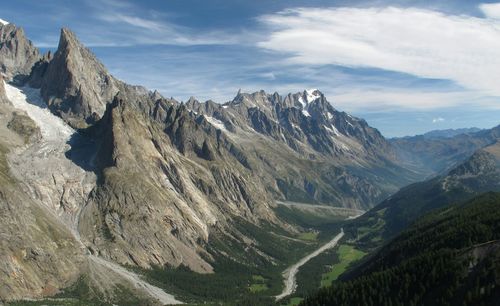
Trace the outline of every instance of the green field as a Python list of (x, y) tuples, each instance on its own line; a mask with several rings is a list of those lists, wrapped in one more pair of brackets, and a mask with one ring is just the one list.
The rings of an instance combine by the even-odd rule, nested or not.
[(355, 261), (360, 259), (366, 255), (366, 253), (355, 248), (353, 246), (342, 244), (337, 251), (338, 259), (339, 257), (339, 262), (331, 267), (330, 271), (322, 275), (321, 286), (322, 287), (330, 286), (334, 280), (335, 280), (343, 273), (344, 273), (351, 263)]
[(300, 304), (300, 303), (303, 299), (304, 298), (296, 297), (292, 297), (287, 304), (283, 304), (282, 306), (296, 306)]
[(318, 237), (319, 232), (303, 232), (305, 233), (301, 233), (298, 237), (298, 239), (309, 241), (316, 241)]
[(266, 283), (266, 279), (261, 275), (252, 275), (252, 279), (251, 277), (252, 282), (249, 287), (250, 292), (255, 293), (265, 291), (269, 289), (268, 285)]

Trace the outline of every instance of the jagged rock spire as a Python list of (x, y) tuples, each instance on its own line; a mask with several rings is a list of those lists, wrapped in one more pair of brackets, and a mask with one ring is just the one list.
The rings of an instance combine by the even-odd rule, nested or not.
[(16, 26), (16, 25), (10, 23), (5, 25), (0, 25), (0, 73), (4, 73), (7, 80), (14, 80), (20, 83), (24, 82), (29, 75), (34, 64), (39, 60), (40, 56), (39, 50), (26, 37), (23, 29)]

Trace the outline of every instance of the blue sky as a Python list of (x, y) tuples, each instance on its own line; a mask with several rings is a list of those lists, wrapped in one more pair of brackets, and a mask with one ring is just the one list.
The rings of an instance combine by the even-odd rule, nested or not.
[(455, 128), (475, 126), (486, 128), (500, 124), (500, 5), (492, 1), (390, 1), (252, 0), (205, 0), (133, 1), (103, 0), (73, 1), (24, 0), (8, 1), (1, 0), (0, 18), (24, 27), (28, 36), (43, 50), (56, 49), (60, 27), (69, 27), (90, 48), (115, 76), (129, 83), (142, 85), (183, 101), (193, 95), (201, 100), (211, 99), (219, 103), (231, 100), (239, 89), (250, 92), (262, 89), (283, 94), (301, 91), (306, 88), (319, 88), (337, 109), (362, 117), (388, 137), (418, 134), (432, 129)]

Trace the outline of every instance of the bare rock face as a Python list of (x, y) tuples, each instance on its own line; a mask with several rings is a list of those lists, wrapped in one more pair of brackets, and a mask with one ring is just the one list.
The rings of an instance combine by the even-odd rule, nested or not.
[(24, 30), (15, 26), (14, 24), (8, 24), (4, 25), (0, 24), (0, 72), (5, 75), (7, 80), (13, 80), (21, 83), (30, 75), (33, 65), (38, 61), (40, 57), (38, 49), (25, 37)]
[(83, 125), (94, 116), (102, 116), (107, 104), (119, 90), (115, 79), (111, 77), (104, 66), (97, 60), (90, 50), (80, 44), (73, 33), (67, 29), (62, 29), (58, 48), (46, 69), (41, 86), (41, 91), (42, 95), (47, 102), (51, 110), (65, 119), (74, 126)]
[(238, 216), (255, 223), (259, 220), (277, 221), (269, 206), (271, 200), (256, 177), (237, 160), (224, 146), (219, 133), (208, 124), (198, 124), (183, 106), (172, 106), (163, 121), (152, 120), (134, 106), (134, 102), (119, 94), (94, 129), (102, 135), (102, 144), (96, 158), (96, 164), (101, 170), (101, 182), (81, 216), (80, 229), (83, 237), (94, 253), (124, 264), (144, 266), (169, 264), (175, 266), (183, 264), (198, 272), (212, 272), (205, 249), (213, 228), (230, 229), (232, 218)]

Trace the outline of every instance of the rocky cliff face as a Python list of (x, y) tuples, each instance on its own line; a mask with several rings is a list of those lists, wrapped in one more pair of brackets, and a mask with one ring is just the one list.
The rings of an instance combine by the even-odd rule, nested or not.
[(255, 176), (238, 161), (225, 147), (224, 140), (209, 124), (198, 124), (184, 107), (171, 107), (165, 118), (153, 121), (146, 115), (133, 107), (134, 103), (120, 93), (109, 107), (102, 120), (93, 128), (95, 133), (102, 135), (102, 145), (98, 152), (96, 162), (101, 170), (101, 182), (82, 215), (80, 223), (81, 232), (94, 252), (122, 263), (147, 267), (151, 265), (186, 265), (198, 272), (211, 272), (211, 265), (199, 255), (207, 256), (204, 250), (211, 232), (215, 228), (230, 230), (231, 219), (238, 216), (250, 221), (266, 220), (276, 222), (274, 215), (269, 207), (271, 200)]
[(67, 29), (62, 29), (58, 48), (53, 57), (48, 64), (41, 86), (41, 92), (43, 96), (52, 110), (71, 122), (78, 119), (84, 120), (88, 122), (94, 118), (98, 119), (104, 112), (107, 103), (113, 99), (119, 89), (116, 80), (110, 76), (105, 68), (88, 49), (81, 45), (72, 32)]
[(15, 26), (14, 24), (6, 24), (4, 25), (0, 23), (0, 73), (4, 74), (8, 80), (14, 79), (15, 81), (22, 82), (30, 75), (33, 65), (38, 61), (40, 57), (38, 49), (25, 37), (24, 30)]

